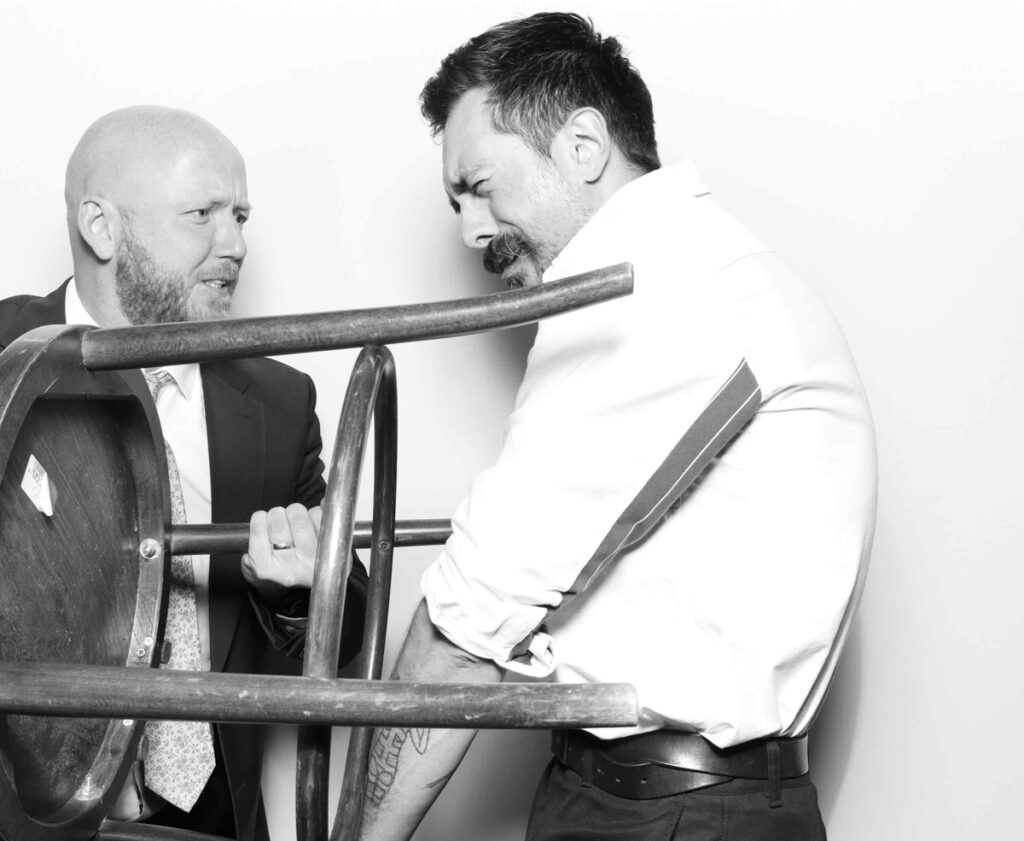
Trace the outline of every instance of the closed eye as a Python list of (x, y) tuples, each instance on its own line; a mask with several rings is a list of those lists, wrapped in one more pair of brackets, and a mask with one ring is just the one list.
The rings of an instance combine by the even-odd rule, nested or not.
[(464, 178), (460, 178), (452, 184), (452, 188), (448, 193), (448, 200), (449, 204), (456, 215), (461, 215), (461, 207), (457, 197), (461, 197), (468, 194), (476, 198), (481, 198), (485, 192), (484, 185), (488, 182), (489, 178), (483, 178), (470, 183)]

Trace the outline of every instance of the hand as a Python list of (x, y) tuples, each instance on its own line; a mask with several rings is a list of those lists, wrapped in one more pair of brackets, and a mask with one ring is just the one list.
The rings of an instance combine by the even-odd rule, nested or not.
[(322, 513), (319, 506), (307, 510), (303, 505), (296, 503), (285, 508), (277, 507), (265, 512), (257, 511), (251, 516), (248, 552), (242, 557), (242, 572), (249, 584), (262, 591), (268, 583), (282, 587), (311, 587), (315, 568), (316, 552)]

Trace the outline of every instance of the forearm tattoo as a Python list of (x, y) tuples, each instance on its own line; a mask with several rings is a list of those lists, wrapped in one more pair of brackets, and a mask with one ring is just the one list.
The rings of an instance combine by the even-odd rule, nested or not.
[(427, 751), (430, 729), (410, 728), (383, 728), (377, 730), (369, 759), (366, 786), (366, 800), (379, 807), (395, 781), (401, 750), (410, 740), (417, 753), (422, 755)]

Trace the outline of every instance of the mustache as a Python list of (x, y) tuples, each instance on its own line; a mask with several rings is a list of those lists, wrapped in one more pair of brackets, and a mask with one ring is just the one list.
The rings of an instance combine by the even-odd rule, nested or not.
[(501, 275), (509, 265), (521, 256), (533, 254), (532, 244), (524, 235), (517, 231), (503, 231), (494, 236), (487, 245), (483, 257), (483, 263), (485, 270), (492, 274)]

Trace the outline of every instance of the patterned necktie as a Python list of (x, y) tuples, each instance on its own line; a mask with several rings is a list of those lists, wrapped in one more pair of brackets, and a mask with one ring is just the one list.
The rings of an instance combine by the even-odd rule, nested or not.
[[(144, 761), (146, 787), (185, 812), (191, 811), (215, 766), (215, 756), (210, 723), (203, 721), (148, 721), (145, 730), (148, 746)], [(171, 556), (171, 576), (164, 641), (170, 643), (170, 658), (161, 667), (179, 670), (200, 671), (202, 664), (191, 556)], [(186, 523), (186, 518), (181, 483), (175, 459), (170, 445), (165, 441), (172, 507), (172, 523)], [(165, 371), (159, 370), (154, 372), (144, 372), (155, 404), (162, 389), (175, 383), (173, 377)]]

